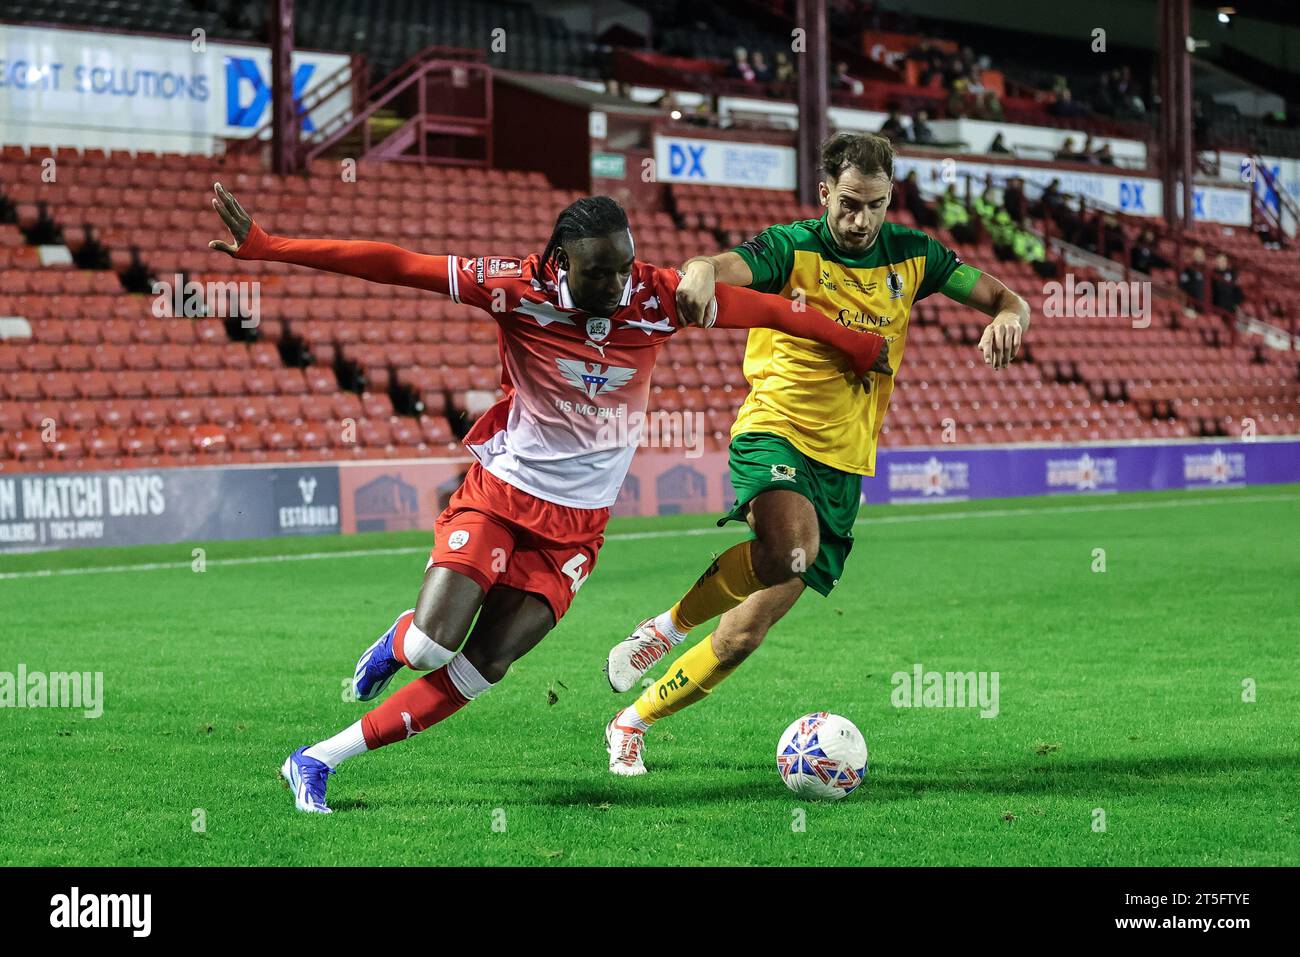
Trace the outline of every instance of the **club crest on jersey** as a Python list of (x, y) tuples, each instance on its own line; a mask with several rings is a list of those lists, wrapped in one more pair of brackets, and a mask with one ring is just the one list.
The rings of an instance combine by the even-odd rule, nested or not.
[(772, 464), (771, 469), (772, 481), (795, 481), (796, 473), (796, 468), (785, 464)]
[(616, 366), (603, 366), (599, 363), (587, 363), (577, 360), (557, 358), (556, 362), (565, 380), (570, 384), (587, 395), (588, 399), (594, 399), (599, 395), (618, 389), (629, 382), (636, 373), (636, 369)]
[(887, 286), (891, 295), (891, 300), (902, 298), (904, 293), (904, 283), (900, 274), (892, 269), (888, 273), (886, 279)]
[(470, 535), (469, 531), (461, 530), (457, 530), (452, 532), (448, 539), (448, 546), (453, 550), (458, 550), (468, 542)]
[(610, 333), (611, 329), (611, 321), (607, 318), (589, 318), (586, 323), (586, 335), (593, 343), (599, 343), (606, 339)]

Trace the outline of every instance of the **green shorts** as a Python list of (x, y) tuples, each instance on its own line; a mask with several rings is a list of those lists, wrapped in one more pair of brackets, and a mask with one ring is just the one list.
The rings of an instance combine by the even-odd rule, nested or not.
[(819, 522), (820, 544), (816, 560), (800, 574), (808, 586), (826, 597), (838, 583), (853, 543), (853, 528), (860, 506), (861, 476), (841, 471), (807, 457), (784, 438), (770, 433), (755, 432), (738, 435), (732, 439), (729, 449), (730, 476), (737, 497), (735, 507), (716, 523), (721, 526), (730, 521), (745, 521), (749, 504), (754, 497), (766, 491), (785, 489), (801, 494), (812, 503)]

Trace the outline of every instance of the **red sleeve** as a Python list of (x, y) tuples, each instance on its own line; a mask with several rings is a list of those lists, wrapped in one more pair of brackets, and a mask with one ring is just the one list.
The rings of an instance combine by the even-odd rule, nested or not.
[(284, 262), (348, 275), (374, 282), (410, 286), (444, 294), (452, 294), (452, 285), (449, 280), (449, 263), (455, 257), (418, 254), (391, 244), (377, 242), (312, 239), (295, 239), (268, 235), (254, 222), (247, 238), (239, 247), (237, 258), (245, 260), (260, 260)]
[(268, 235), (255, 223), (237, 253), (238, 259), (277, 261), (339, 273), (374, 282), (414, 287), (451, 296), (453, 300), (497, 313), (509, 311), (504, 298), (496, 295), (498, 289), (514, 292), (513, 286), (522, 276), (522, 264), (519, 259), (500, 257), (463, 258), (452, 255), (431, 255), (412, 252), (395, 245), (381, 242), (314, 239), (294, 239)]
[(793, 302), (775, 295), (760, 293), (747, 288), (718, 283), (715, 293), (718, 305), (716, 326), (723, 328), (771, 328), (796, 337), (817, 341), (834, 347), (846, 354), (856, 375), (861, 378), (872, 368), (886, 344), (886, 340), (878, 334), (867, 331), (855, 331), (838, 323), (815, 310), (796, 311)]

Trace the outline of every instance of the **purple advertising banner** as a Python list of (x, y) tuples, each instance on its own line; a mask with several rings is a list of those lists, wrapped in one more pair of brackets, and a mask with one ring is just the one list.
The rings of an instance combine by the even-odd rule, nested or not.
[[(346, 533), (371, 530), (429, 529), (469, 463), (467, 456), (451, 458), (292, 466), (254, 466), (0, 475), (0, 553), (60, 548)], [(960, 447), (880, 450), (876, 476), (862, 480), (869, 503), (919, 503), (1041, 495), (1235, 487), (1300, 481), (1300, 438), (1260, 439), (1254, 441), (1065, 446)], [(734, 499), (725, 452), (694, 456), (652, 450), (638, 453), (612, 514), (644, 516), (724, 512)]]
[(1210, 488), (1300, 482), (1300, 439), (1267, 440), (1262, 438), (1253, 441), (1069, 446), (979, 447), (883, 450), (878, 454), (876, 475), (862, 481), (867, 500), (872, 503), (912, 503), (1073, 493), (1103, 493)]

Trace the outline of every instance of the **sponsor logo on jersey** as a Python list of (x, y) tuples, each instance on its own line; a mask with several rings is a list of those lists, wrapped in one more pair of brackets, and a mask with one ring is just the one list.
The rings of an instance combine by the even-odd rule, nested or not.
[(796, 475), (796, 468), (785, 464), (772, 464), (771, 469), (772, 481), (795, 481)]
[(756, 236), (741, 244), (740, 248), (744, 249), (757, 256), (763, 253), (768, 247), (767, 241), (761, 236)]
[(463, 530), (457, 530), (452, 532), (448, 539), (448, 545), (453, 550), (458, 550), (464, 546), (468, 541), (470, 537), (470, 532)]
[(522, 264), (519, 259), (489, 258), (487, 262), (487, 278), (520, 278), (522, 274)]
[(556, 362), (565, 380), (584, 394), (590, 399), (594, 399), (599, 395), (613, 391), (627, 384), (635, 376), (637, 369), (614, 366), (603, 366), (599, 363), (587, 363), (577, 360), (557, 358)]
[(837, 291), (840, 285), (867, 295), (873, 295), (879, 283), (873, 281), (865, 283), (850, 275), (842, 275), (836, 279), (832, 279), (829, 266), (823, 266), (819, 279), (819, 285), (831, 291)]
[(849, 328), (870, 327), (883, 328), (889, 326), (893, 321), (893, 317), (887, 316), (878, 316), (845, 308), (839, 310), (834, 320), (841, 325)]

